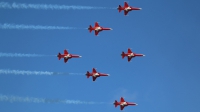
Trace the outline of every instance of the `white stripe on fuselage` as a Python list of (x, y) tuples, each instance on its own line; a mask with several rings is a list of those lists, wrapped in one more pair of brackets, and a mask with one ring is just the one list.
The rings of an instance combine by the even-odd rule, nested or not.
[(124, 9), (127, 11), (131, 10), (131, 7), (128, 7)]
[(132, 57), (135, 56), (134, 53), (130, 53), (128, 56), (128, 57)]
[(100, 31), (101, 29), (101, 27), (97, 27), (96, 26), (95, 31)]
[(123, 102), (119, 105), (124, 106), (128, 104), (125, 102)]
[(70, 53), (69, 55), (68, 53), (66, 56), (63, 57), (66, 58), (66, 59), (71, 57)]
[(97, 73), (93, 73), (94, 78), (95, 77), (99, 76), (99, 74)]

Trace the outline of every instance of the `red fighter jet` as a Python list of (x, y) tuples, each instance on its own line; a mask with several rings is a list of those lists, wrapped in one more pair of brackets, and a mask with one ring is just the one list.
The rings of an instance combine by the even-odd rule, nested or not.
[(129, 11), (136, 10), (141, 10), (143, 8), (138, 8), (130, 6), (129, 6), (127, 2), (124, 2), (124, 6), (123, 8), (120, 4), (118, 8), (117, 8), (120, 13), (123, 9), (124, 11), (124, 15), (127, 15)]
[(128, 48), (128, 52), (126, 53), (122, 52), (121, 57), (122, 55), (122, 60), (126, 55), (128, 58), (128, 62), (130, 62), (133, 57), (140, 56), (146, 56), (143, 54), (137, 54), (132, 52), (130, 48)]
[(93, 77), (93, 81), (95, 81), (97, 77), (104, 76), (109, 76), (109, 74), (101, 73), (97, 72), (95, 68), (94, 67), (92, 72), (91, 74), (88, 70), (86, 74), (86, 75), (88, 79), (91, 75)]
[(119, 103), (118, 101), (117, 103), (117, 100), (115, 100), (114, 104), (116, 108), (119, 104), (120, 106), (120, 110), (121, 110), (125, 109), (123, 108), (129, 105), (134, 105), (132, 106), (138, 105), (138, 104), (130, 102), (126, 102), (122, 96)]
[(95, 22), (95, 24), (94, 28), (90, 25), (88, 29), (90, 33), (91, 32), (94, 30), (95, 32), (96, 37), (100, 31), (107, 30), (112, 30), (112, 28), (104, 28), (100, 26), (99, 26), (98, 22)]
[(80, 58), (82, 56), (79, 55), (69, 54), (67, 50), (65, 48), (64, 53), (65, 54), (58, 53), (57, 58), (58, 56), (59, 61), (61, 58), (65, 58), (64, 59), (65, 64), (68, 60), (68, 59), (75, 58)]

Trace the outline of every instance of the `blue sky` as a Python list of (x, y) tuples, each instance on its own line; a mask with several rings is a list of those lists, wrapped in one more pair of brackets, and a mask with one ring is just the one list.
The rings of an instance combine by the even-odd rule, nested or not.
[[(55, 55), (59, 52), (63, 53), (63, 49), (69, 49), (69, 53), (76, 54), (80, 54), (82, 58), (69, 60), (67, 64), (53, 56), (41, 57), (26, 57), (22, 58), (16, 57), (0, 57), (0, 69), (60, 72), (77, 73), (83, 73), (83, 75), (50, 76), (40, 75), (42, 76), (35, 75), (29, 76), (9, 74), (11, 75), (0, 74), (0, 94), (5, 95), (11, 95), (23, 97), (32, 97), (39, 98), (79, 100), (83, 101), (106, 102), (106, 104), (76, 104), (45, 103), (5, 102), (0, 102), (0, 112), (7, 112), (79, 112), (83, 111), (94, 112), (120, 112), (119, 107), (114, 109), (114, 105), (109, 104), (115, 100), (119, 100), (122, 95), (126, 101), (135, 102), (139, 104), (138, 106), (124, 108), (124, 112), (160, 112), (178, 112), (199, 111), (200, 78), (199, 74), (200, 58), (199, 46), (200, 28), (199, 1), (195, 0), (175, 0), (155, 0), (151, 1), (147, 0), (139, 1), (129, 1), (130, 6), (141, 7), (142, 11), (132, 11), (126, 16), (116, 10), (112, 9), (76, 10), (46, 10), (24, 9), (4, 9), (0, 8), (0, 15), (1, 13), (0, 24), (7, 23), (31, 25), (75, 27), (83, 29), (59, 30), (32, 30), (0, 29), (1, 40), (0, 43), (0, 52), (7, 53), (41, 54), (48, 55)], [(19, 0), (15, 1), (9, 0), (0, 2), (19, 3), (73, 5), (101, 7), (113, 8), (124, 4), (122, 0), (109, 0), (105, 1), (93, 0), (75, 0), (71, 1), (61, 0)], [(90, 33), (85, 28), (92, 24), (92, 27), (97, 20), (101, 26), (110, 27), (114, 30), (100, 32), (98, 37), (94, 36), (94, 32)], [(90, 77), (88, 80), (85, 75), (86, 71), (91, 71), (94, 66), (98, 72), (109, 73), (111, 77), (100, 77), (94, 83)], [(129, 64), (126, 59), (121, 59), (120, 55), (122, 51), (127, 52), (127, 48), (132, 48), (132, 52), (145, 54), (147, 56), (133, 58)]]

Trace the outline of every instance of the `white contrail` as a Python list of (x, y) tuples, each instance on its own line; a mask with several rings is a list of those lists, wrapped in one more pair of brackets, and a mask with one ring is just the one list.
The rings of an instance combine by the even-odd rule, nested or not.
[(28, 54), (14, 53), (4, 53), (0, 52), (0, 57), (37, 57), (50, 56), (56, 56), (54, 55), (47, 55), (33, 54)]
[(72, 9), (75, 10), (79, 10), (88, 9), (86, 10), (93, 9), (111, 9), (113, 8), (99, 7), (87, 6), (83, 6), (67, 5), (61, 5), (53, 4), (55, 5), (51, 4), (32, 4), (20, 3), (16, 3), (0, 2), (0, 8), (9, 9), (35, 9), (40, 10), (38, 9), (47, 10), (68, 10)]
[(25, 97), (14, 96), (2, 95), (0, 93), (0, 101), (5, 101), (13, 103), (14, 102), (18, 102), (33, 103), (56, 103), (71, 104), (103, 104), (103, 102), (95, 103), (97, 102), (89, 102), (77, 100), (68, 100), (52, 99), (41, 98)]
[(7, 74), (22, 75), (64, 75), (64, 74), (68, 75), (68, 73), (55, 72), (41, 71), (32, 71), (18, 70), (14, 70), (4, 69), (0, 69), (0, 74)]
[(54, 26), (47, 26), (35, 25), (31, 25), (17, 24), (11, 24), (7, 23), (1, 24), (0, 22), (0, 29), (25, 29), (40, 30), (63, 30), (74, 29), (78, 29), (74, 27), (68, 27)]
[(18, 70), (3, 69), (0, 69), (0, 74), (4, 74), (9, 75), (7, 74), (21, 75), (83, 75), (83, 73), (74, 73), (60, 72), (56, 72), (42, 71), (32, 71)]

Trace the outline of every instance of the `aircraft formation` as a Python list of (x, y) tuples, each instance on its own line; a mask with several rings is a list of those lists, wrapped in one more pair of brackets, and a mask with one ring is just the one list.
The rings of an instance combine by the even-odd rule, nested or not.
[[(77, 58), (81, 58), (82, 56), (78, 54), (73, 54), (69, 53), (67, 49), (64, 49), (64, 53), (63, 54), (59, 52), (57, 56), (58, 60), (61, 60), (63, 57), (64, 63), (66, 63), (70, 60), (69, 59)], [(92, 72), (87, 71), (85, 75), (86, 75), (86, 78), (88, 78), (92, 77), (92, 81), (96, 81), (98, 77), (99, 78), (105, 76), (105, 79), (107, 76), (111, 76), (107, 73), (106, 73), (96, 72), (98, 71), (94, 68), (92, 68)], [(117, 8), (118, 12), (124, 11), (124, 15), (126, 16), (131, 11), (137, 10), (141, 10), (143, 8), (140, 8), (129, 6), (130, 5), (126, 2), (124, 2), (124, 6), (119, 5)], [(95, 37), (96, 35), (97, 37), (99, 33), (105, 30), (112, 30), (112, 28), (106, 27), (104, 27), (100, 26), (98, 22), (95, 22), (95, 24), (93, 28), (92, 25), (89, 25), (88, 29), (90, 33), (94, 30)], [(125, 101), (126, 100), (122, 97), (121, 96), (119, 103), (116, 99), (113, 104), (114, 104), (114, 107), (120, 106), (120, 110), (122, 110), (126, 107), (130, 105), (131, 106), (135, 106), (139, 104), (133, 102), (129, 102)], [(128, 61), (129, 62), (133, 59), (131, 58), (140, 57), (146, 56), (144, 54), (140, 54), (132, 52), (132, 51), (129, 47), (127, 52), (126, 54), (123, 50), (121, 54), (121, 56), (123, 60), (126, 56)], [(120, 53), (119, 54), (120, 56)]]
[[(95, 36), (98, 36), (99, 32), (106, 30), (112, 30), (112, 28), (108, 28), (100, 26), (98, 22), (95, 22), (95, 24), (93, 28), (90, 24), (88, 29), (90, 33), (94, 30), (95, 34)], [(139, 105), (137, 103), (129, 102), (125, 101), (123, 97), (121, 97), (119, 102), (118, 103), (116, 99), (114, 103), (113, 103), (115, 107), (120, 106), (120, 110), (121, 110), (125, 109), (123, 108), (130, 105), (133, 106)], [(91, 74), (88, 70), (85, 75), (88, 79), (91, 75), (93, 81), (95, 81), (98, 77), (105, 76), (109, 76), (109, 74), (97, 72), (98, 71), (94, 68), (93, 67)], [(129, 6), (127, 2), (124, 2), (124, 6), (123, 8), (120, 4), (119, 7), (117, 9), (120, 13), (123, 9), (124, 13), (125, 17), (129, 12), (130, 11), (136, 10), (140, 10), (143, 8), (140, 8)], [(129, 62), (130, 62), (132, 58), (146, 56), (143, 54), (139, 54), (132, 52), (130, 48), (129, 47), (127, 53), (123, 52), (122, 53), (121, 55), (123, 60), (124, 57), (127, 57), (128, 61)], [(68, 59), (75, 58), (79, 58), (82, 56), (78, 55), (69, 54), (67, 50), (65, 48), (64, 53), (65, 54), (58, 53), (57, 57), (58, 57), (59, 61), (61, 58), (65, 58), (64, 59), (65, 64), (68, 60)]]

